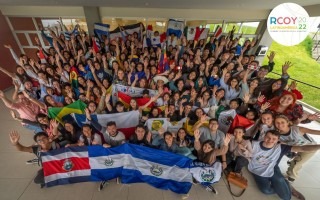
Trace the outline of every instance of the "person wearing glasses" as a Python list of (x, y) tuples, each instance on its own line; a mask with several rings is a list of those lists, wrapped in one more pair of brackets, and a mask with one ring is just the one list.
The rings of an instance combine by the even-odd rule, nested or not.
[[(44, 132), (40, 132), (34, 135), (33, 139), (38, 144), (29, 146), (25, 146), (19, 143), (20, 135), (17, 131), (12, 131), (9, 135), (11, 143), (16, 147), (18, 151), (27, 152), (32, 153), (36, 155), (38, 159), (38, 163), (40, 166), (42, 165), (41, 160), (41, 152), (46, 152), (60, 148), (59, 144), (52, 141), (50, 143), (49, 136)], [(42, 189), (45, 185), (43, 168), (41, 168), (37, 173), (36, 177), (34, 179), (34, 183), (39, 184), (41, 184), (40, 185)]]

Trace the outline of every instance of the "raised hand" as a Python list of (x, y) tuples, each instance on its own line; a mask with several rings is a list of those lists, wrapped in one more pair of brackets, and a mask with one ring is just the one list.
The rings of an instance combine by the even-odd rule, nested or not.
[(16, 131), (11, 131), (11, 133), (9, 135), (11, 143), (14, 145), (18, 144), (20, 137), (19, 133)]
[(282, 72), (283, 74), (287, 74), (287, 70), (293, 65), (290, 61), (286, 61), (284, 64), (283, 66), (282, 64)]
[(289, 87), (290, 90), (293, 91), (291, 90), (296, 90), (297, 86), (297, 82), (296, 81), (292, 81)]
[(244, 103), (248, 103), (250, 99), (250, 95), (249, 92), (247, 93), (245, 93), (243, 97), (243, 99)]
[(320, 118), (320, 113), (315, 113), (308, 116), (309, 121), (310, 120), (315, 120)]
[(13, 80), (13, 82), (12, 82), (15, 87), (16, 91), (17, 90), (20, 88), (21, 84), (22, 83), (19, 83)]
[(195, 141), (199, 141), (201, 134), (199, 129), (197, 129), (194, 131), (194, 135)]
[(270, 63), (273, 62), (275, 56), (275, 52), (273, 51), (271, 51), (270, 55), (267, 55), (268, 59)]
[(12, 49), (12, 47), (9, 43), (8, 45), (4, 45), (4, 47), (8, 49)]
[(50, 125), (55, 128), (59, 126), (59, 122), (57, 120), (53, 119), (51, 120), (50, 121)]
[(268, 102), (265, 103), (261, 105), (261, 110), (264, 111), (270, 107), (271, 107), (271, 104)]
[(224, 141), (224, 145), (228, 146), (229, 143), (232, 136), (230, 133), (227, 133), (225, 138)]
[(102, 86), (101, 89), (103, 97), (104, 96), (105, 96), (107, 91), (105, 87)]
[(90, 112), (88, 108), (86, 108), (84, 109), (86, 117), (88, 120), (91, 120), (91, 117)]

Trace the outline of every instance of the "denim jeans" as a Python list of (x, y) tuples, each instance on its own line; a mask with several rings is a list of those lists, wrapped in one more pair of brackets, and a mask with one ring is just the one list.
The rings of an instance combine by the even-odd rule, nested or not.
[(291, 191), (289, 183), (286, 181), (280, 170), (278, 166), (277, 165), (274, 169), (274, 175), (271, 177), (263, 177), (253, 174), (253, 176), (256, 182), (258, 187), (262, 193), (267, 194), (272, 194), (276, 193), (281, 199), (286, 200), (290, 200), (291, 198)]
[(28, 129), (34, 132), (35, 134), (39, 132), (43, 132), (43, 131), (39, 125), (32, 124), (26, 123), (25, 124), (24, 122), (23, 127)]

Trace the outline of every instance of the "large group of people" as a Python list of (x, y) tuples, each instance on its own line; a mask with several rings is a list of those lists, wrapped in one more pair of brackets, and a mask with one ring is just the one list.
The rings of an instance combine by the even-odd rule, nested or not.
[[(100, 50), (96, 51), (93, 44), (96, 40), (83, 32), (77, 35), (72, 34), (70, 40), (65, 39), (65, 35), (48, 28), (49, 36), (44, 34), (44, 38), (52, 45), (49, 49), (42, 48), (37, 37), (39, 61), (22, 54), (18, 57), (9, 44), (5, 46), (11, 53), (17, 64), (15, 72), (11, 72), (0, 66), (1, 71), (13, 79), (14, 91), (12, 97), (8, 97), (0, 90), (0, 98), (11, 111), (12, 117), (34, 133), (33, 137), (36, 145), (26, 146), (19, 143), (20, 136), (15, 130), (10, 133), (10, 141), (18, 150), (35, 154), (37, 158), (27, 162), (32, 163), (41, 163), (40, 153), (55, 149), (77, 146), (102, 145), (108, 149), (127, 142), (174, 153), (181, 154), (210, 165), (220, 161), (225, 172), (234, 172), (241, 177), (243, 167), (248, 167), (261, 191), (266, 194), (278, 194), (281, 199), (290, 200), (292, 194), (300, 199), (304, 199), (303, 195), (292, 188), (288, 181), (293, 182), (297, 179), (302, 165), (320, 148), (309, 134), (320, 134), (320, 131), (299, 127), (299, 123), (307, 123), (318, 118), (319, 114), (304, 114), (302, 106), (296, 102), (303, 97), (295, 82), (289, 83), (289, 69), (293, 66), (290, 61), (282, 63), (282, 76), (277, 79), (267, 78), (268, 73), (273, 72), (275, 52), (268, 54), (268, 65), (261, 65), (250, 51), (256, 44), (255, 40), (246, 40), (243, 44), (239, 44), (240, 38), (235, 38), (231, 32), (218, 38), (211, 36), (206, 40), (189, 41), (183, 36), (178, 38), (173, 34), (167, 37), (166, 45), (143, 47), (143, 35), (136, 33), (111, 41), (105, 35), (100, 43)], [(80, 127), (73, 121), (69, 120), (61, 122), (48, 118), (48, 108), (66, 106), (78, 100), (83, 101), (87, 106), (85, 113), (88, 123)], [(129, 137), (117, 129), (117, 121), (109, 121), (105, 128), (91, 117), (94, 114), (109, 114), (126, 112), (134, 110), (139, 111), (139, 123)], [(143, 88), (143, 97), (151, 99), (144, 105), (138, 105), (136, 99), (132, 98), (127, 108), (121, 101), (114, 102), (108, 89), (114, 84), (132, 87)], [(243, 126), (236, 126), (230, 134), (219, 130), (219, 114), (232, 109), (255, 124), (249, 134)], [(185, 118), (188, 126), (182, 125), (177, 132), (171, 132), (162, 128), (152, 132), (144, 125), (147, 120), (153, 118), (166, 118), (172, 123)], [(284, 176), (278, 166), (283, 155), (290, 156), (289, 167)], [(162, 48), (166, 48), (168, 66), (164, 69), (159, 67), (162, 52)], [(34, 181), (44, 187), (43, 171), (40, 170)], [(71, 84), (73, 71), (76, 71), (78, 86)], [(148, 89), (157, 91), (155, 96), (150, 96)], [(149, 113), (144, 110), (152, 105)], [(211, 185), (210, 191), (217, 192)], [(103, 187), (104, 181), (99, 187)]]

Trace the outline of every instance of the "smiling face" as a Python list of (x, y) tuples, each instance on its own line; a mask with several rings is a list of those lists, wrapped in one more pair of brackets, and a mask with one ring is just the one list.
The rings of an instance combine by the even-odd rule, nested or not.
[(251, 81), (250, 84), (250, 88), (257, 88), (258, 86), (258, 82), (259, 84), (258, 80), (255, 79)]
[(83, 127), (82, 130), (83, 135), (88, 138), (90, 138), (92, 133), (92, 129), (88, 127)]
[(168, 146), (171, 147), (173, 143), (173, 136), (168, 134), (166, 135), (165, 136), (165, 141)]
[(261, 119), (262, 123), (268, 126), (272, 126), (273, 122), (273, 117), (271, 113), (266, 113), (261, 115)]
[(212, 151), (213, 149), (211, 145), (207, 143), (205, 143), (202, 148), (202, 149), (204, 153), (208, 153)]
[(145, 129), (141, 127), (137, 127), (139, 128), (136, 128), (135, 132), (137, 136), (138, 141), (139, 140), (143, 140), (145, 133)]
[(271, 148), (275, 146), (278, 142), (279, 141), (279, 137), (269, 132), (268, 131), (264, 138), (263, 142), (263, 146), (267, 148)]
[(73, 125), (69, 123), (65, 123), (64, 128), (67, 130), (65, 131), (72, 132), (73, 132), (74, 127), (73, 126)]
[(178, 137), (179, 135), (180, 140), (184, 140), (186, 136), (186, 133), (184, 129), (180, 129), (178, 132)]
[(294, 100), (293, 96), (289, 94), (285, 94), (287, 95), (282, 96), (279, 101), (279, 104), (282, 106), (287, 107), (293, 104)]
[(234, 135), (237, 140), (241, 140), (244, 135), (243, 129), (239, 128), (235, 128), (237, 129), (234, 129)]
[(284, 117), (278, 116), (280, 117), (276, 117), (275, 122), (275, 126), (280, 132), (285, 133), (289, 131), (290, 129), (290, 125), (288, 119), (287, 119)]
[(278, 80), (272, 84), (272, 90), (276, 90), (280, 89), (280, 88), (282, 84), (281, 80)]
[(131, 108), (135, 108), (134, 109), (137, 107), (137, 103), (135, 99), (131, 99), (130, 102), (130, 103)]

